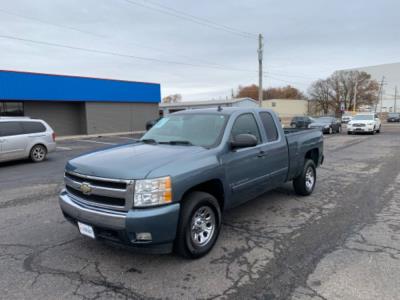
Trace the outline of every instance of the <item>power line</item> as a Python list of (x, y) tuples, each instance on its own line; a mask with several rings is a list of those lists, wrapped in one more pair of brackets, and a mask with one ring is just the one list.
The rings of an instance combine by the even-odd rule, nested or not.
[(295, 85), (305, 85), (310, 83), (301, 82), (291, 81), (289, 81), (284, 79), (278, 78), (274, 76), (270, 76), (269, 74), (265, 74), (264, 72), (264, 77), (273, 79), (279, 81)]
[(218, 26), (237, 33), (254, 37), (257, 37), (257, 34), (252, 33), (240, 30), (237, 29), (226, 25), (217, 23), (213, 21), (203, 18), (198, 17), (181, 11), (175, 9), (162, 4), (161, 3), (149, 0), (146, 0), (146, 2), (148, 2), (163, 8), (167, 10), (173, 11), (179, 14), (182, 14), (195, 19)]
[(52, 22), (46, 21), (33, 17), (20, 14), (8, 11), (0, 8), (0, 12), (7, 15), (14, 16), (34, 21), (40, 23), (66, 29), (82, 33), (98, 37), (104, 37), (102, 35), (87, 31), (83, 30), (73, 27), (62, 25), (57, 24)]
[(227, 67), (221, 67), (209, 65), (205, 65), (181, 62), (177, 61), (165, 60), (155, 58), (139, 56), (109, 51), (100, 50), (68, 45), (64, 44), (48, 42), (30, 39), (23, 38), (12, 36), (0, 35), (0, 38), (20, 41), (37, 44), (43, 45), (74, 50), (107, 55), (122, 57), (135, 59), (139, 60), (157, 62), (161, 63), (182, 65), (187, 66), (225, 70), (244, 72), (248, 72), (248, 70), (244, 70)]
[[(19, 14), (1, 9), (0, 8), (0, 12), (9, 15), (14, 16), (25, 19), (30, 20), (44, 24), (53, 26), (59, 28), (71, 30), (90, 35), (102, 38), (106, 38), (108, 36), (84, 30), (81, 30), (73, 27), (62, 25), (55, 23), (46, 21), (33, 17)], [(166, 51), (165, 49), (161, 49), (129, 41), (125, 44), (132, 45), (162, 53), (168, 53), (188, 59), (193, 60), (209, 65), (218, 66), (224, 68), (231, 68), (231, 67), (217, 63), (202, 59), (196, 58), (186, 55), (170, 51)], [(254, 72), (250, 70), (245, 70), (241, 69), (244, 71)]]
[(129, 4), (142, 7), (147, 9), (152, 10), (168, 15), (183, 19), (190, 22), (209, 27), (214, 29), (223, 31), (240, 36), (244, 38), (254, 39), (258, 35), (254, 34), (240, 31), (228, 26), (197, 17), (177, 10), (167, 7), (167, 6), (155, 3), (156, 2), (148, 1), (154, 6), (151, 6), (131, 0), (123, 0)]

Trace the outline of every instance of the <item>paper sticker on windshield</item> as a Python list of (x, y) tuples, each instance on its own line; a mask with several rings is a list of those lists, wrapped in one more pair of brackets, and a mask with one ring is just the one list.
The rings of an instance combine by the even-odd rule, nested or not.
[(168, 122), (169, 118), (165, 117), (167, 118), (163, 118), (154, 125), (155, 128), (160, 128), (166, 124)]

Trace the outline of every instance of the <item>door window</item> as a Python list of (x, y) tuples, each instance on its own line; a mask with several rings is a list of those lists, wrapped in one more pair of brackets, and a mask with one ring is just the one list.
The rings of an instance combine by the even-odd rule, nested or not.
[(277, 128), (275, 123), (271, 114), (267, 112), (262, 112), (259, 114), (264, 128), (267, 136), (268, 141), (270, 142), (278, 140), (279, 137)]
[(0, 136), (6, 137), (4, 136), (10, 136), (24, 134), (24, 132), (20, 122), (11, 121), (9, 122), (0, 122)]
[(254, 135), (257, 139), (259, 144), (260, 140), (260, 135), (258, 126), (254, 117), (253, 114), (249, 113), (247, 114), (243, 114), (241, 115), (236, 119), (234, 124), (232, 128), (231, 137), (235, 137), (236, 135), (243, 134), (250, 134)]

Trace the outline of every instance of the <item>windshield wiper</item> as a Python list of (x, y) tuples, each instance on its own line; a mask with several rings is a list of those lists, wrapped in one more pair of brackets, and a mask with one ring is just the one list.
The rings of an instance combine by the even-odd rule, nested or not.
[(144, 143), (151, 144), (157, 144), (157, 141), (153, 139), (141, 139), (140, 141)]
[(182, 140), (171, 140), (173, 141), (161, 142), (160, 143), (160, 144), (164, 144), (177, 145), (184, 145), (193, 146), (193, 145), (190, 141)]

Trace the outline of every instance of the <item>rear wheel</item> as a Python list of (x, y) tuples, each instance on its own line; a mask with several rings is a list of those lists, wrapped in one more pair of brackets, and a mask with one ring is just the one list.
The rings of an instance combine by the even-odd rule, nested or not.
[(314, 162), (310, 159), (309, 159), (305, 161), (305, 162), (302, 173), (301, 175), (293, 180), (293, 185), (295, 192), (299, 195), (306, 196), (310, 195), (313, 191), (315, 187), (316, 181), (316, 167)]
[(34, 146), (33, 146), (30, 152), (30, 159), (34, 162), (39, 162), (43, 161), (46, 157), (47, 153), (47, 149), (42, 145), (36, 145)]
[(184, 198), (182, 203), (181, 212), (175, 244), (175, 252), (184, 257), (189, 258), (199, 258), (207, 254), (213, 247), (218, 237), (221, 225), (221, 211), (217, 200), (210, 194), (203, 192), (192, 192)]

